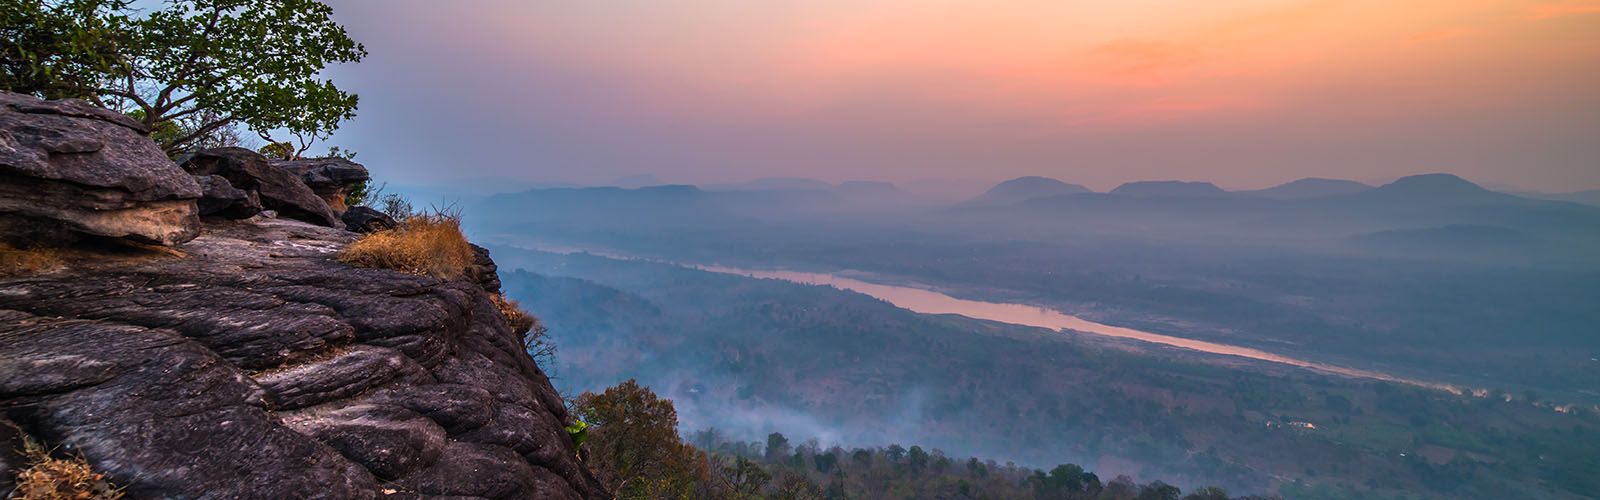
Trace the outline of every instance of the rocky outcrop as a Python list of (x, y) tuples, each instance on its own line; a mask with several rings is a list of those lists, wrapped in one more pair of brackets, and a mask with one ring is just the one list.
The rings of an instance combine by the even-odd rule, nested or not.
[[(597, 498), (607, 496), (582, 464), (563, 428), (569, 418), (560, 399), (485, 291), (494, 264), (483, 253), (472, 277), (444, 280), (340, 264), (333, 255), (358, 235), (290, 220), (254, 218), (246, 221), (214, 220), (178, 254), (119, 253), (77, 257), (55, 274), (0, 281), (0, 424), (11, 421), (20, 432), (86, 459), (134, 498), (376, 498), (380, 497)], [(15, 473), (11, 458), (0, 456), (0, 478)]]
[(491, 257), (489, 250), (473, 243), (471, 247), (474, 253), (474, 260), (468, 267), (465, 276), (490, 293), (500, 293), (502, 284), (497, 272), (498, 267)]
[(347, 230), (355, 232), (368, 233), (398, 227), (399, 223), (392, 217), (378, 210), (364, 206), (354, 206), (347, 209), (341, 216)]
[(30, 96), (0, 91), (0, 236), (14, 244), (49, 245), (89, 237), (114, 238), (159, 245), (175, 245), (196, 237), (200, 227), (195, 200), (201, 196), (201, 187), (145, 136), (147, 130), (139, 123), (117, 113), (74, 100), (44, 101)]
[(183, 169), (196, 176), (218, 176), (228, 181), (233, 187), (256, 194), (261, 205), (266, 209), (274, 210), (282, 216), (325, 226), (343, 228), (343, 224), (326, 202), (301, 180), (301, 176), (284, 169), (273, 166), (266, 157), (247, 149), (235, 147), (225, 147), (199, 151), (186, 156), (181, 162)]
[(224, 177), (214, 175), (194, 177), (202, 189), (202, 196), (197, 203), (200, 215), (205, 216), (217, 216), (234, 219), (241, 219), (250, 217), (260, 213), (263, 209), (257, 193), (253, 191), (245, 191), (234, 187)]
[(353, 190), (370, 179), (368, 171), (363, 165), (344, 158), (324, 158), (272, 161), (272, 165), (295, 174), (332, 209), (334, 213), (342, 215), (347, 209), (346, 200)]

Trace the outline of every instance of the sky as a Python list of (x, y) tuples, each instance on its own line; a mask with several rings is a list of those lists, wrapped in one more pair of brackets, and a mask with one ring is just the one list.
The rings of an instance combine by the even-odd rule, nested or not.
[(715, 183), (766, 177), (806, 177), (827, 180), (993, 180), (1039, 174), (1104, 190), (1132, 180), (1208, 180), (1228, 188), (1254, 188), (1311, 176), (1378, 182), (1418, 172), (1451, 172), (1485, 184), (1551, 191), (1600, 188), (1600, 0), (1147, 0), (1089, 1), (1057, 0), (333, 0), (337, 18), (372, 53), (365, 61), (326, 72), (336, 83), (361, 95), (359, 115), (333, 138), (389, 182), (415, 184), (479, 181), (506, 187), (528, 182), (603, 184), (623, 176), (646, 175), (671, 183)]

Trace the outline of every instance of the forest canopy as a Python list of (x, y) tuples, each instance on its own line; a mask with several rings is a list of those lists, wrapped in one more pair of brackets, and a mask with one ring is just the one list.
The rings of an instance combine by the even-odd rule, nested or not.
[(1184, 495), (1180, 488), (1157, 480), (1143, 485), (1124, 475), (1107, 481), (1075, 464), (1060, 464), (1047, 471), (988, 460), (948, 457), (942, 451), (917, 445), (862, 448), (825, 447), (814, 438), (797, 444), (777, 431), (768, 435), (765, 443), (733, 441), (715, 428), (694, 432), (689, 443), (680, 439), (674, 402), (658, 396), (649, 388), (629, 379), (598, 394), (586, 392), (573, 403), (575, 413), (593, 429), (581, 445), (586, 463), (606, 487), (622, 498), (814, 499), (895, 498), (1114, 500), (1185, 500), (1274, 499), (1278, 496), (1231, 496), (1222, 488), (1200, 487)]

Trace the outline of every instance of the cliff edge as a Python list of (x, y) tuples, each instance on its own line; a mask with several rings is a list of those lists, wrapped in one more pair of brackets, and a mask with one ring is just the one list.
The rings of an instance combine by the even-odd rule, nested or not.
[(186, 171), (142, 144), (136, 130), (73, 103), (30, 102), (10, 93), (0, 104), (0, 174), (9, 183), (0, 212), (13, 242), (69, 233), (89, 243), (49, 247), (54, 265), (0, 279), (0, 497), (6, 496), (27, 459), (16, 453), (25, 439), (56, 447), (55, 456), (80, 456), (131, 498), (598, 498), (607, 496), (580, 460), (563, 426), (569, 421), (563, 402), (491, 299), (499, 283), (485, 254), (463, 278), (439, 279), (338, 263), (335, 253), (358, 238), (315, 210), (308, 222), (256, 215), (241, 219), (200, 216), (195, 204), (224, 190), (244, 204), (273, 194), (263, 190), (213, 189), (226, 175)]

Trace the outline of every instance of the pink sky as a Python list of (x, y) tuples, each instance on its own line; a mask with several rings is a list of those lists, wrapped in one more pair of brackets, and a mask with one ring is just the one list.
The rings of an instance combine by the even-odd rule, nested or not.
[[(1550, 190), (1600, 188), (1600, 0), (1232, 1), (1127, 0), (1112, 2), (1021, 0), (666, 0), (481, 1), (334, 1), (339, 17), (374, 54), (366, 63), (334, 71), (335, 80), (364, 94), (361, 116), (338, 137), (373, 159), (394, 163), (400, 181), (418, 181), (470, 174), (551, 181), (602, 182), (622, 175), (651, 174), (672, 182), (722, 181), (768, 176), (814, 177), (828, 180), (997, 179), (1022, 175), (1047, 175), (1100, 188), (1139, 179), (1213, 180), (1226, 187), (1254, 187), (1310, 176), (1378, 180), (1417, 172), (1450, 171), (1481, 182)], [(441, 161), (461, 164), (457, 170), (438, 170)]]

